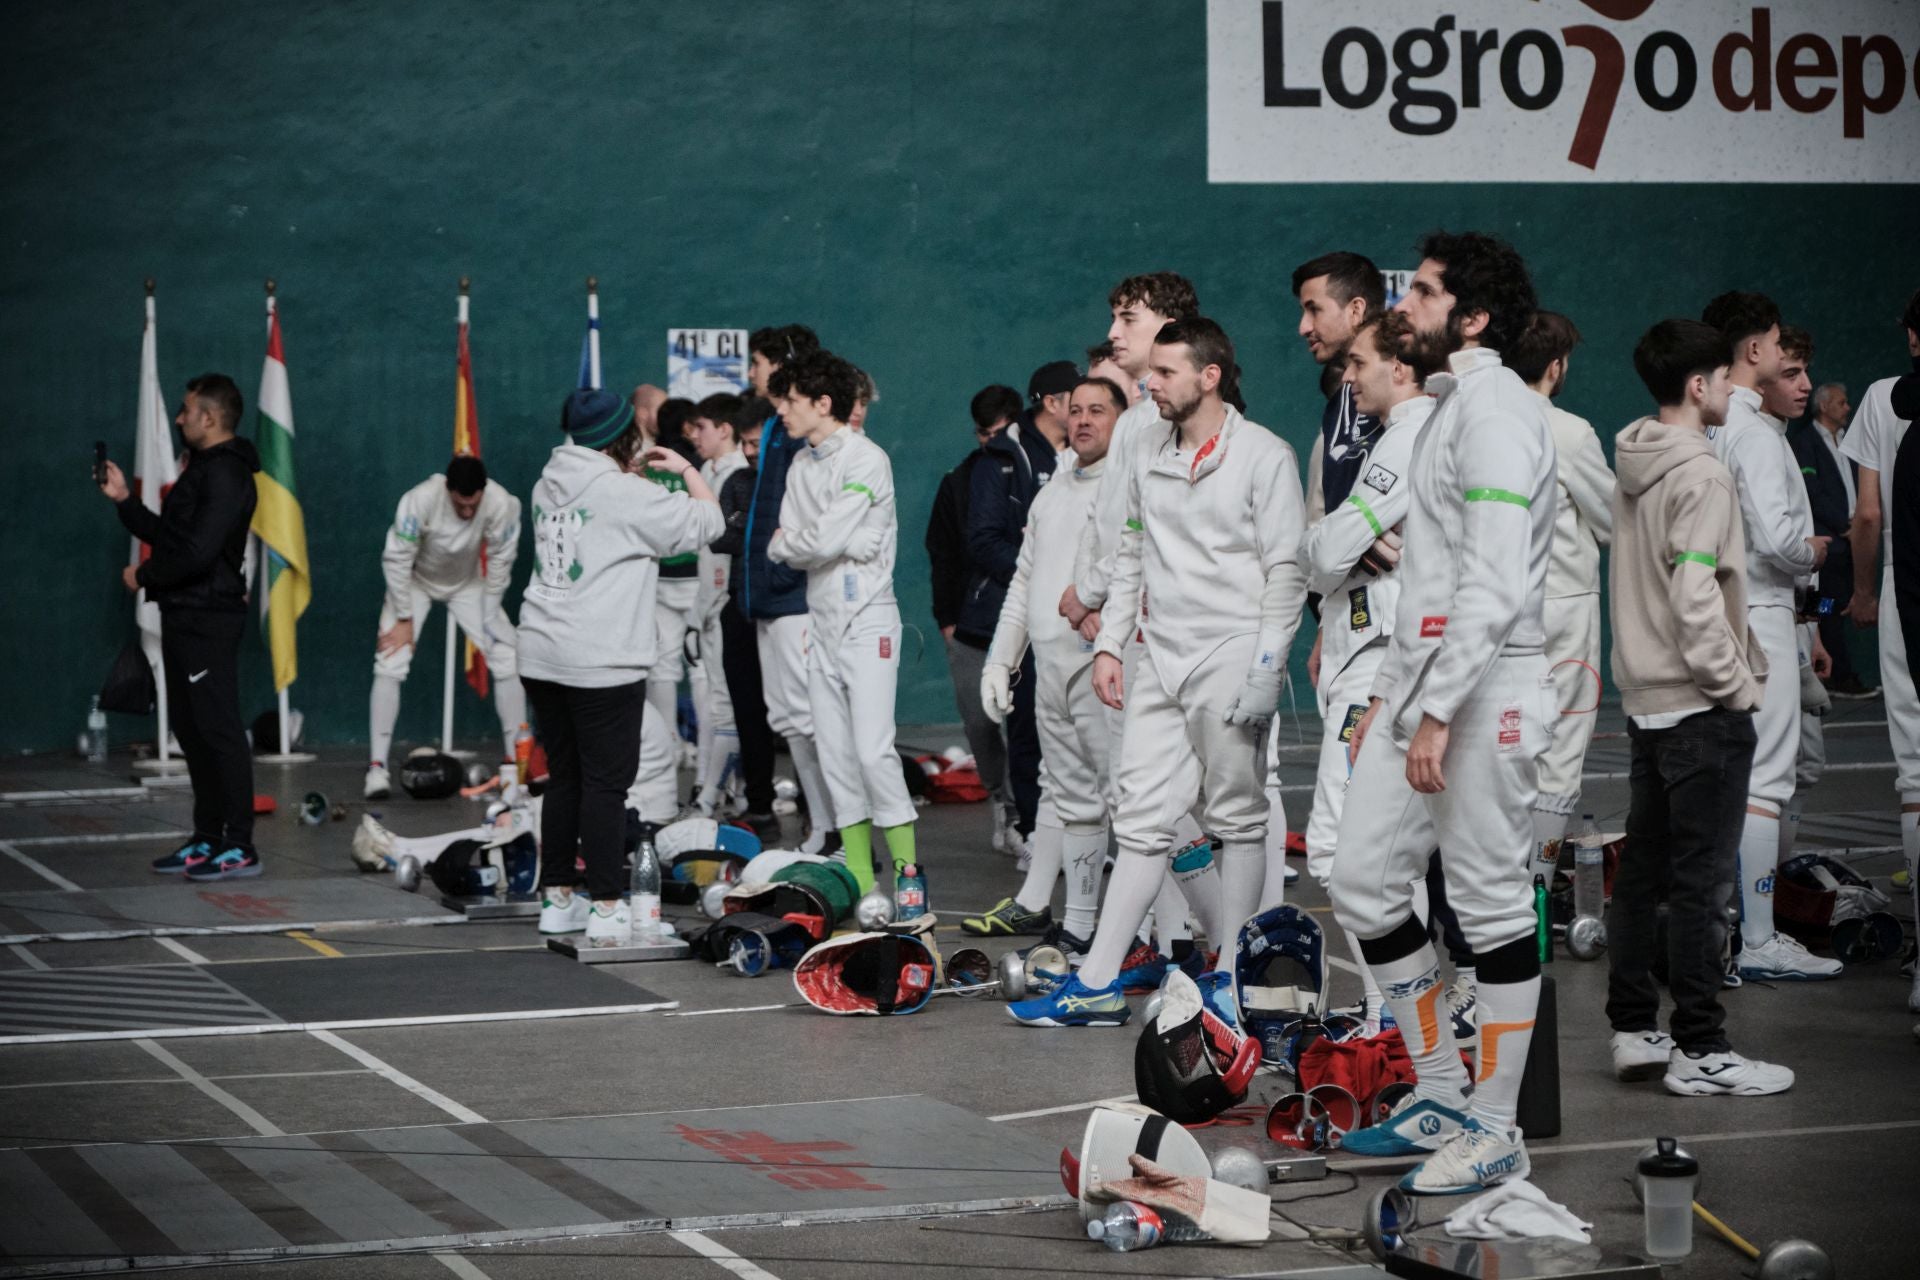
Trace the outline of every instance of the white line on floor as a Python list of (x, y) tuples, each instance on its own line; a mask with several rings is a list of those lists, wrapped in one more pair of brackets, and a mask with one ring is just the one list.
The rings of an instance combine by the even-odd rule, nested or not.
[(1130, 1094), (1108, 1098), (1053, 1107), (992, 1116), (987, 1118), (992, 1122), (1003, 1122), (1070, 1113), (1135, 1100), (1134, 1095)]
[(261, 1136), (284, 1136), (284, 1130), (274, 1125), (259, 1112), (217, 1084), (209, 1080), (180, 1059), (151, 1040), (139, 1039), (133, 1042), (208, 1097), (219, 1103)]
[(209, 963), (208, 958), (168, 936), (158, 936), (152, 939), (156, 944), (190, 964), (199, 965)]
[(487, 1274), (460, 1254), (447, 1251), (435, 1251), (432, 1255), (454, 1274), (465, 1280), (489, 1280)]
[[(107, 1079), (50, 1080), (19, 1083), (0, 1084), (0, 1091), (52, 1088), (83, 1087), (110, 1087), (129, 1084), (185, 1084), (190, 1082), (177, 1076), (159, 1077), (134, 1077)], [(370, 1074), (365, 1067), (333, 1070), (218, 1074), (204, 1077), (210, 1081), (298, 1078)]]
[(48, 970), (52, 967), (33, 954), (25, 947), (14, 943), (9, 948), (28, 968), (39, 970)]
[(369, 1052), (326, 1030), (310, 1030), (309, 1034), (357, 1061), (393, 1083), (431, 1103), (463, 1123), (486, 1123), (485, 1117), (408, 1075)]
[(0, 804), (72, 803), (145, 798), (148, 793), (144, 787), (111, 787), (104, 788), (63, 789), (28, 791), (0, 792)]
[(750, 1280), (779, 1280), (769, 1272), (721, 1245), (704, 1234), (694, 1231), (674, 1231), (669, 1233), (672, 1239), (711, 1261), (732, 1274)]
[(79, 891), (81, 886), (59, 875), (41, 863), (25, 854), (8, 842), (0, 840), (0, 852), (24, 867), (36, 873), (61, 890)]
[(161, 831), (30, 837), (18, 838), (10, 842), (20, 848), (64, 845), (90, 845), (134, 842), (169, 838), (178, 839), (184, 834), (180, 829)]
[(671, 1012), (662, 1016), (673, 1017), (685, 1017), (775, 1010), (799, 1006), (805, 1002), (787, 1002), (761, 1005)]

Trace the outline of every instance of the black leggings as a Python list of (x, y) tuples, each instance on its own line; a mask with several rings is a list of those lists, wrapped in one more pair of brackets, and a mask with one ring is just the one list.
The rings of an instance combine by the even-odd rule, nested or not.
[(645, 681), (604, 688), (582, 688), (522, 677), (550, 770), (543, 802), (541, 841), (541, 888), (576, 884), (575, 857), (585, 860), (587, 895), (599, 902), (621, 897), (625, 834), (625, 797), (636, 776), (645, 694)]

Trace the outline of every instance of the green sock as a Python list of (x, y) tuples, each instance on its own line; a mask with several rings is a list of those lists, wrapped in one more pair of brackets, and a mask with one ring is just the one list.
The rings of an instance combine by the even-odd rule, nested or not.
[(862, 821), (840, 828), (847, 868), (854, 876), (863, 895), (873, 889), (875, 885), (872, 855), (872, 824), (870, 820)]
[(882, 833), (897, 873), (907, 866), (918, 862), (916, 851), (915, 822), (908, 822), (897, 826), (882, 828)]

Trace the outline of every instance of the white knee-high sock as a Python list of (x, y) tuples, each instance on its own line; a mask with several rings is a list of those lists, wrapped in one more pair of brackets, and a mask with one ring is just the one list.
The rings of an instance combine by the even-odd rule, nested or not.
[(1134, 943), (1149, 908), (1166, 879), (1166, 857), (1122, 851), (1118, 856), (1108, 884), (1106, 900), (1087, 959), (1080, 971), (1081, 981), (1091, 989), (1103, 988), (1117, 980), (1122, 962)]
[(1479, 1037), (1476, 1084), (1469, 1111), (1483, 1126), (1502, 1132), (1513, 1127), (1517, 1111), (1517, 1102), (1534, 1028), (1541, 985), (1538, 975), (1519, 983), (1480, 982), (1477, 987)]
[(1220, 852), (1220, 886), (1222, 937), (1216, 969), (1232, 972), (1235, 946), (1240, 928), (1259, 910), (1267, 868), (1265, 842), (1226, 842)]
[(1791, 859), (1798, 837), (1803, 808), (1801, 795), (1797, 792), (1785, 805), (1780, 815), (1776, 865)]
[(400, 707), (402, 681), (386, 676), (375, 676), (370, 697), (370, 726), (371, 760), (384, 765), (388, 764), (396, 722)]
[(1062, 866), (1066, 833), (1053, 812), (1052, 806), (1043, 800), (1031, 842), (1032, 855), (1025, 880), (1015, 897), (1016, 903), (1026, 911), (1036, 912), (1048, 906), (1051, 901), (1055, 882)]
[(1151, 938), (1162, 955), (1171, 956), (1174, 942), (1191, 940), (1192, 931), (1188, 921), (1187, 902), (1169, 863), (1153, 905), (1151, 917)]
[(515, 760), (514, 749), (519, 727), (527, 721), (527, 704), (524, 688), (516, 675), (503, 678), (495, 675), (493, 686), (494, 703), (501, 725), (504, 747), (503, 761)]
[(730, 775), (738, 768), (739, 740), (737, 730), (713, 730), (708, 740), (707, 753), (701, 765), (699, 802), (704, 808), (711, 809), (717, 805)]
[[(1906, 869), (1916, 892), (1920, 892), (1920, 812), (1903, 808), (1900, 818), (1901, 839)], [(1920, 805), (1920, 794), (1902, 796), (1903, 805)]]
[(1364, 1002), (1363, 1017), (1368, 1018), (1376, 1017), (1384, 1002), (1380, 987), (1362, 950), (1357, 936), (1348, 931), (1346, 937), (1350, 954), (1353, 959), (1363, 991)]
[(830, 798), (813, 739), (796, 733), (786, 739), (798, 783), (806, 800), (812, 826), (800, 848), (801, 852), (818, 853), (824, 845), (827, 833), (837, 828)]
[(1108, 831), (1103, 827), (1091, 832), (1064, 831), (1062, 852), (1066, 882), (1065, 915), (1061, 925), (1066, 932), (1083, 940), (1089, 940), (1094, 936), (1104, 860), (1108, 842)]
[(1269, 807), (1267, 836), (1264, 847), (1264, 883), (1257, 910), (1262, 912), (1284, 904), (1286, 843), (1288, 832), (1282, 796), (1277, 782), (1264, 788)]
[(1469, 1079), (1453, 1033), (1435, 949), (1429, 941), (1412, 954), (1373, 967), (1373, 975), (1380, 984), (1417, 1072), (1416, 1093), (1421, 1097), (1458, 1109), (1464, 1108)]
[(1570, 815), (1563, 812), (1551, 812), (1536, 807), (1531, 813), (1535, 841), (1530, 874), (1543, 876), (1550, 887), (1558, 864), (1560, 850), (1564, 841)]
[(1738, 853), (1739, 890), (1742, 913), (1741, 931), (1743, 944), (1750, 947), (1765, 943), (1774, 933), (1774, 913), (1773, 882), (1778, 863), (1780, 843), (1780, 818), (1748, 812), (1745, 817)]
[(1176, 847), (1171, 862), (1170, 870), (1183, 899), (1183, 910), (1194, 918), (1207, 938), (1209, 946), (1217, 950), (1222, 944), (1223, 927), (1220, 918), (1219, 876), (1210, 841), (1201, 835), (1191, 843)]

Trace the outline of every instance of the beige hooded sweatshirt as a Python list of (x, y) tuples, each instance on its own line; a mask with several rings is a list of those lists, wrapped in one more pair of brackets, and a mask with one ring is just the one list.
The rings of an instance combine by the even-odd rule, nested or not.
[(1617, 436), (1610, 602), (1613, 641), (1612, 673), (1629, 717), (1668, 717), (1718, 706), (1749, 712), (1760, 705), (1767, 660), (1747, 628), (1745, 533), (1732, 480), (1703, 431), (1646, 418), (1631, 425)]

